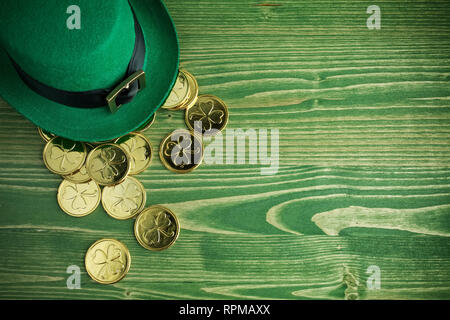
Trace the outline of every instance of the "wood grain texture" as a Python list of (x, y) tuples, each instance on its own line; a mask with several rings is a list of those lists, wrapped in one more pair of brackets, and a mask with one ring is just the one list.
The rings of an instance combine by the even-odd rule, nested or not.
[[(147, 190), (147, 204), (163, 204), (173, 210), (180, 219), (182, 229), (176, 244), (164, 252), (149, 252), (138, 245), (132, 231), (133, 221), (118, 221), (111, 218), (100, 207), (92, 215), (79, 219), (67, 216), (57, 207), (56, 191), (61, 179), (44, 168), (41, 156), (43, 144), (34, 126), (4, 102), (0, 105), (0, 298), (109, 299), (348, 299), (346, 274), (357, 279), (356, 299), (450, 299), (450, 293), (450, 75), (449, 5), (447, 1), (377, 1), (382, 13), (381, 30), (368, 30), (366, 25), (368, 1), (274, 1), (272, 7), (261, 1), (229, 0), (167, 0), (166, 4), (174, 19), (180, 39), (182, 66), (197, 76), (201, 93), (216, 94), (229, 104), (230, 112), (229, 129), (279, 129), (280, 168), (275, 176), (261, 176), (261, 164), (204, 164), (188, 175), (178, 175), (165, 170), (157, 156), (159, 142), (169, 131), (184, 127), (183, 113), (158, 110), (155, 126), (145, 133), (152, 143), (155, 152), (151, 167), (138, 177)], [(131, 251), (132, 263), (129, 274), (119, 283), (107, 286), (94, 283), (84, 270), (84, 255), (90, 244), (103, 237), (112, 237), (124, 242)], [(381, 290), (368, 290), (366, 270), (372, 264), (381, 268)], [(68, 265), (81, 266), (81, 290), (67, 290)]]

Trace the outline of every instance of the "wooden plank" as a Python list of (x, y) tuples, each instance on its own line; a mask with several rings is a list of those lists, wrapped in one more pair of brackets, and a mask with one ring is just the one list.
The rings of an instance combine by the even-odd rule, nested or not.
[[(367, 1), (274, 1), (271, 7), (260, 1), (167, 0), (167, 5), (175, 21), (180, 40), (182, 65), (197, 77), (201, 93), (214, 94), (224, 99), (230, 106), (229, 129), (279, 129), (279, 169), (275, 176), (261, 176), (261, 164), (237, 164), (236, 153), (232, 164), (204, 164), (188, 175), (173, 174), (163, 167), (157, 156), (159, 142), (171, 130), (184, 127), (182, 112), (158, 111), (156, 123), (146, 134), (155, 150), (151, 167), (139, 176), (147, 191), (147, 204), (164, 204), (174, 211), (181, 221), (181, 234), (175, 245), (165, 252), (149, 252), (138, 245), (132, 233), (133, 221), (118, 221), (111, 218), (99, 207), (92, 215), (79, 219), (67, 216), (56, 205), (56, 191), (61, 179), (44, 168), (41, 156), (43, 144), (34, 126), (4, 102), (0, 101), (0, 298), (165, 299), (198, 298), (225, 299), (259, 298), (268, 299), (450, 299), (450, 162), (449, 53), (450, 5), (445, 1), (378, 1), (382, 14), (382, 30), (367, 30)], [(84, 255), (89, 245), (101, 237), (112, 237), (123, 241), (131, 251), (132, 265), (129, 274), (117, 284), (105, 286), (94, 283), (83, 269)], [(81, 290), (69, 290), (66, 286), (68, 265), (81, 266)], [(369, 291), (367, 267), (377, 265), (381, 271), (381, 289)], [(348, 276), (357, 280), (357, 290), (349, 290)]]

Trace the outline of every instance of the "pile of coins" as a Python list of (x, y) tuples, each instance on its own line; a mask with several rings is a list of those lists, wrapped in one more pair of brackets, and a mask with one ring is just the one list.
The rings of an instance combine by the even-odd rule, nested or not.
[[(101, 204), (108, 215), (115, 219), (122, 220), (135, 218), (134, 231), (137, 242), (146, 249), (156, 251), (168, 248), (177, 240), (180, 230), (180, 224), (175, 214), (167, 208), (157, 205), (146, 207), (146, 192), (142, 184), (134, 176), (144, 171), (150, 166), (153, 152), (151, 144), (142, 132), (150, 128), (156, 118), (155, 113), (146, 123), (135, 131), (110, 141), (91, 143), (73, 141), (57, 136), (38, 128), (39, 134), (46, 142), (43, 152), (43, 159), (46, 166), (51, 172), (60, 175), (63, 179), (58, 189), (57, 200), (60, 207), (67, 214), (74, 217), (83, 217), (93, 212)], [(226, 127), (228, 119), (228, 109), (223, 101), (212, 95), (198, 95), (199, 89), (196, 79), (188, 71), (180, 70), (175, 85), (162, 108), (172, 110), (185, 110), (185, 121), (189, 130), (183, 129), (176, 130), (163, 139), (159, 151), (161, 161), (169, 170), (179, 173), (187, 173), (198, 167), (203, 160), (203, 146), (198, 134), (214, 134)], [(115, 283), (123, 278), (130, 268), (131, 256), (126, 246), (116, 239), (102, 239), (95, 242), (86, 252), (85, 261), (86, 270), (92, 279), (103, 284)]]
[[(213, 135), (225, 128), (228, 122), (229, 115), (227, 106), (222, 100), (215, 96), (211, 95), (198, 95), (199, 91), (199, 86), (194, 76), (185, 70), (180, 70), (175, 84), (165, 103), (161, 108), (171, 110), (185, 110), (185, 122), (189, 130), (182, 129), (176, 130), (163, 139), (160, 149), (160, 158), (162, 162), (169, 170), (179, 173), (186, 173), (191, 171), (199, 166), (203, 158), (203, 145), (198, 135)], [(197, 123), (201, 127), (195, 127)]]

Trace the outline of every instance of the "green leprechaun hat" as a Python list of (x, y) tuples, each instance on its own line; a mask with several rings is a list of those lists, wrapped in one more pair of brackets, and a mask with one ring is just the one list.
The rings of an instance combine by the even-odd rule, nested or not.
[[(0, 96), (18, 111), (42, 129), (72, 140), (89, 142), (110, 140), (134, 130), (146, 122), (167, 97), (177, 77), (179, 60), (178, 40), (173, 22), (161, 0), (44, 0), (3, 0), (0, 7)], [(78, 15), (77, 25), (70, 27), (71, 12)], [(70, 12), (70, 7), (78, 9)]]

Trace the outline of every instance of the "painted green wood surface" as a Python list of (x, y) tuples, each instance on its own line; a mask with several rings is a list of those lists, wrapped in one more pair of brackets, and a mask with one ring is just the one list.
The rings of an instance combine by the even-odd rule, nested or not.
[[(57, 206), (55, 193), (61, 178), (48, 172), (41, 159), (43, 144), (34, 126), (1, 101), (0, 108), (0, 298), (72, 298), (93, 299), (116, 298), (173, 299), (185, 298), (344, 299), (347, 286), (344, 277), (350, 273), (359, 281), (355, 297), (361, 299), (450, 299), (450, 37), (450, 4), (446, 1), (275, 1), (268, 6), (256, 1), (234, 0), (166, 0), (180, 36), (182, 65), (197, 77), (201, 93), (215, 94), (228, 102), (230, 110), (229, 129), (280, 129), (280, 169), (276, 176), (260, 176), (260, 165), (203, 165), (189, 175), (178, 175), (165, 170), (155, 154), (151, 167), (138, 176), (147, 189), (147, 204), (163, 204), (175, 211), (183, 228), (175, 245), (164, 252), (149, 252), (138, 245), (132, 233), (133, 221), (116, 221), (99, 208), (92, 215), (79, 219), (66, 216)], [(90, 244), (103, 237), (112, 237), (123, 241), (131, 251), (132, 264), (129, 274), (119, 283), (107, 286), (94, 283), (83, 269), (84, 255)], [(155, 125), (146, 133), (156, 150), (163, 136), (177, 128), (183, 128), (183, 113), (159, 110)], [(379, 5), (382, 13), (381, 30), (368, 30), (366, 8), (373, 4)], [(81, 290), (68, 290), (66, 268), (70, 265), (81, 266)], [(372, 264), (381, 268), (381, 290), (368, 290), (366, 270)]]

